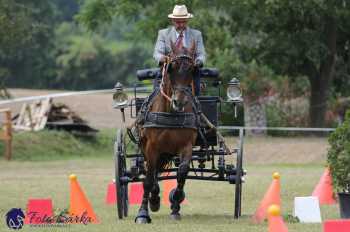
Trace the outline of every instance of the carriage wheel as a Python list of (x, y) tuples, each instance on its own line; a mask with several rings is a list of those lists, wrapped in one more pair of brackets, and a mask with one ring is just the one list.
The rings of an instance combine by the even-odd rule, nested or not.
[(114, 146), (115, 162), (115, 184), (116, 188), (117, 206), (117, 210), (118, 218), (121, 219), (124, 217), (127, 217), (128, 213), (128, 184), (122, 181), (122, 178), (126, 176), (126, 154), (124, 138), (124, 134), (122, 130), (123, 129), (118, 129), (116, 138)]
[(244, 136), (243, 129), (240, 129), (239, 138), (239, 145), (237, 153), (236, 173), (235, 190), (235, 205), (234, 216), (236, 219), (240, 217), (241, 215), (241, 204), (242, 186), (242, 182), (243, 170), (242, 166), (243, 160), (243, 142)]

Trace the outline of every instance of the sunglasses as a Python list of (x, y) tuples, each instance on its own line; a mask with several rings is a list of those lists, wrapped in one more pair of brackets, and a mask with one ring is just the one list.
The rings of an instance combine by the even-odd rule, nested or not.
[(189, 21), (185, 20), (174, 20), (175, 23), (179, 24), (183, 23), (187, 23)]

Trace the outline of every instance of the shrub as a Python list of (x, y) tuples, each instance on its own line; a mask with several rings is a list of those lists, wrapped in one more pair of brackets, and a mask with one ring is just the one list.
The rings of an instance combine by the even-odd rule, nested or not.
[(331, 174), (333, 181), (334, 188), (339, 192), (343, 191), (348, 192), (350, 191), (350, 110), (348, 110), (346, 114), (345, 121), (330, 135), (329, 139), (330, 148), (327, 155), (327, 161), (330, 168)]

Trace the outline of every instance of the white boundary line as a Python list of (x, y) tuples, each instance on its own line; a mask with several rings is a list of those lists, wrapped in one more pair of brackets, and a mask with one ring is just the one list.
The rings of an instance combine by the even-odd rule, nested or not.
[(242, 129), (249, 130), (268, 130), (287, 131), (302, 131), (319, 132), (331, 132), (335, 130), (335, 128), (311, 128), (293, 127), (247, 127), (229, 126), (220, 126), (217, 128), (224, 130), (238, 130), (244, 128)]
[[(107, 89), (103, 90), (81, 91), (70, 92), (51, 94), (38, 96), (26, 97), (12, 99), (8, 100), (4, 100), (0, 101), (0, 105), (10, 104), (13, 103), (30, 101), (43, 99), (48, 98), (54, 98), (63, 97), (74, 96), (83, 95), (94, 94), (109, 93), (113, 93), (115, 89)], [(151, 88), (149, 87), (139, 87), (135, 89), (138, 91), (142, 91), (151, 90)], [(124, 91), (126, 92), (130, 92), (134, 91), (134, 88), (125, 88)]]

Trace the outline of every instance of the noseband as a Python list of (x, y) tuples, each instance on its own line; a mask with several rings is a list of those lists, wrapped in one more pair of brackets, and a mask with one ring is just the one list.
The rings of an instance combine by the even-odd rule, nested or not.
[[(191, 56), (185, 55), (181, 55), (170, 58), (171, 57), (167, 57), (166, 62), (164, 62), (162, 72), (162, 80), (160, 86), (160, 92), (170, 103), (172, 100), (164, 91), (164, 78), (166, 78), (168, 74), (168, 68), (170, 64), (179, 60), (188, 60), (191, 65), (195, 64), (194, 63), (193, 59)], [(175, 85), (174, 87), (171, 83), (171, 89), (173, 93), (177, 90), (182, 92), (186, 94), (187, 96), (192, 95), (192, 91), (190, 87), (180, 86)]]

